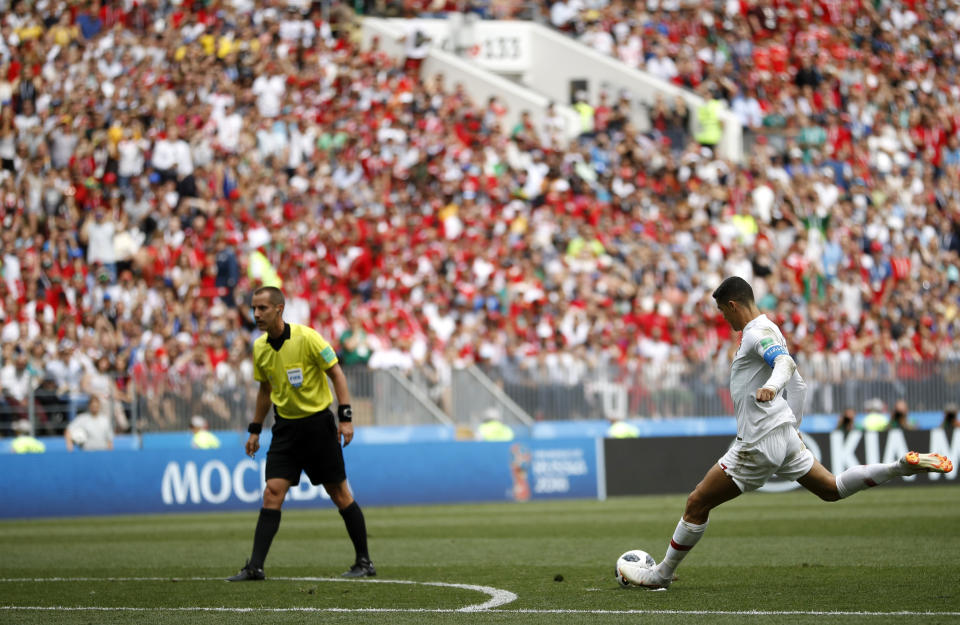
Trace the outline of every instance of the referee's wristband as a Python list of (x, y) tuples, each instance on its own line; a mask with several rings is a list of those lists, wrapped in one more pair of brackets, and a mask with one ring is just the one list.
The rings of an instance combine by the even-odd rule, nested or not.
[(343, 404), (338, 406), (338, 421), (342, 423), (345, 422), (352, 422), (352, 409), (350, 404)]
[(251, 434), (255, 434), (259, 435), (262, 431), (262, 423), (252, 422), (248, 426), (248, 432)]

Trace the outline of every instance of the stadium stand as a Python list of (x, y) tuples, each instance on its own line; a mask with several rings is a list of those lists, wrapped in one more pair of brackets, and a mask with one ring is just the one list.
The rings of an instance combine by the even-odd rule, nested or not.
[[(199, 404), (213, 427), (235, 427), (248, 419), (252, 376), (247, 352), (254, 332), (247, 296), (260, 283), (282, 285), (288, 295), (287, 320), (313, 325), (358, 367), (407, 371), (442, 408), (452, 371), (477, 364), (537, 419), (600, 417), (600, 389), (615, 382), (628, 394), (630, 416), (728, 413), (725, 369), (735, 342), (709, 296), (723, 275), (738, 274), (753, 282), (760, 304), (785, 330), (811, 384), (811, 407), (828, 413), (871, 397), (908, 397), (911, 407), (939, 410), (956, 386), (960, 348), (960, 85), (957, 81), (960, 12), (928, 2), (871, 4), (754, 2), (634, 8), (634, 3), (470, 4), (485, 16), (548, 15), (555, 26), (638, 67), (727, 102), (752, 132), (744, 163), (728, 162), (685, 132), (687, 112), (665, 102), (654, 105), (652, 131), (639, 134), (618, 110), (615, 93), (593, 103), (594, 132), (567, 145), (558, 144), (549, 127), (503, 127), (499, 102), (472, 102), (451, 76), (426, 83), (375, 48), (358, 47), (351, 5), (237, 1), (221, 3), (99, 2), (72, 4), (13, 2), (0, 23), (0, 214), (4, 429), (24, 412), (23, 370), (33, 382), (38, 427), (56, 431), (96, 392), (124, 404), (119, 429), (136, 403), (140, 430), (183, 428)], [(458, 7), (411, 4), (408, 10), (439, 12)]]

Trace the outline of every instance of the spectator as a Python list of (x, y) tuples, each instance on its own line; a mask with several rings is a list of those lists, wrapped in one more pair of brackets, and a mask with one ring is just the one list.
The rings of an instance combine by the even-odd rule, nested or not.
[(91, 396), (86, 412), (80, 414), (70, 423), (65, 432), (66, 447), (68, 451), (73, 451), (75, 447), (88, 451), (113, 450), (114, 428), (109, 415), (103, 406), (99, 396)]
[(715, 148), (722, 138), (723, 134), (723, 122), (720, 115), (724, 109), (724, 105), (719, 95), (719, 88), (711, 87), (705, 83), (701, 90), (704, 101), (697, 109), (696, 114), (699, 125), (699, 130), (696, 135), (696, 141), (704, 147)]
[(847, 434), (857, 429), (856, 418), (856, 411), (851, 408), (847, 408), (839, 416), (835, 430)]
[(429, 53), (432, 40), (424, 30), (415, 23), (411, 23), (407, 33), (399, 39), (404, 45), (404, 70), (408, 72), (415, 77), (420, 76), (421, 66)]
[(61, 436), (69, 423), (69, 414), (70, 406), (59, 395), (57, 387), (57, 379), (47, 372), (42, 377), (38, 386), (34, 391), (34, 395), (37, 408), (37, 431), (49, 436)]
[(620, 417), (608, 416), (609, 427), (606, 432), (606, 438), (616, 438), (620, 439), (627, 438), (637, 438), (640, 434), (639, 428)]
[(80, 241), (87, 245), (87, 263), (94, 268), (100, 267), (100, 273), (95, 277), (99, 280), (103, 274), (110, 283), (115, 282), (117, 277), (116, 253), (114, 247), (114, 239), (117, 232), (117, 225), (112, 215), (108, 216), (103, 207), (96, 207), (92, 215), (85, 220), (80, 232)]
[(105, 410), (110, 413), (119, 431), (128, 431), (129, 427), (124, 408), (124, 398), (118, 386), (116, 378), (117, 374), (112, 365), (108, 356), (104, 354), (98, 358), (94, 369), (85, 373), (81, 383), (81, 388), (86, 395), (99, 397), (105, 405)]
[(57, 358), (53, 358), (47, 362), (46, 371), (52, 378), (56, 380), (58, 396), (69, 406), (70, 414), (75, 415), (77, 411), (85, 407), (88, 397), (82, 393), (81, 383), (86, 368), (81, 357), (76, 352), (74, 341), (70, 339), (63, 339), (59, 345), (59, 353)]
[(894, 429), (909, 430), (916, 429), (916, 424), (909, 416), (907, 402), (903, 399), (899, 399), (895, 402), (893, 411), (891, 415), (888, 427), (890, 429)]
[(338, 340), (341, 346), (341, 352), (339, 356), (339, 360), (343, 366), (359, 365), (363, 365), (367, 364), (373, 353), (369, 335), (368, 334), (357, 317), (353, 317), (350, 327), (341, 334)]
[(484, 419), (477, 429), (477, 438), (482, 441), (503, 442), (514, 440), (514, 434), (513, 429), (502, 421), (499, 411), (495, 408), (489, 408), (484, 413)]
[(192, 434), (191, 447), (198, 449), (218, 449), (220, 446), (220, 441), (213, 433), (209, 431), (207, 420), (201, 416), (196, 415), (191, 417), (190, 424)]
[(958, 405), (954, 402), (949, 402), (944, 406), (944, 411), (942, 425), (941, 427), (948, 432), (951, 432), (960, 425), (960, 420), (958, 420)]
[[(371, 307), (371, 352), (408, 338), (411, 362), (431, 361), (430, 384), (440, 389), (450, 370), (476, 361), (525, 385), (541, 370), (565, 392), (571, 377), (610, 375), (634, 389), (634, 409), (653, 399), (669, 413), (717, 414), (726, 411), (723, 372), (715, 366), (737, 340), (700, 308), (723, 273), (750, 271), (767, 312), (808, 347), (804, 367), (818, 372), (811, 399), (822, 411), (897, 380), (915, 410), (931, 410), (929, 386), (949, 384), (958, 356), (960, 223), (955, 212), (957, 111), (949, 94), (958, 56), (932, 41), (951, 41), (956, 11), (932, 7), (907, 24), (886, 4), (858, 15), (859, 31), (816, 11), (796, 21), (789, 15), (729, 3), (692, 11), (657, 10), (640, 17), (613, 4), (554, 3), (570, 35), (586, 33), (611, 54), (653, 68), (682, 88), (698, 91), (732, 110), (738, 89), (763, 110), (762, 135), (740, 164), (691, 141), (683, 97), (653, 107), (649, 132), (630, 123), (631, 101), (602, 94), (593, 114), (595, 137), (571, 144), (558, 114), (547, 128), (526, 115), (507, 135), (498, 131), (498, 105), (477, 106), (463, 88), (437, 77), (426, 83), (375, 47), (359, 49), (340, 25), (346, 6), (334, 1), (330, 24), (247, 2), (224, 6), (217, 18), (234, 25), (233, 37), (213, 43), (201, 35), (207, 15), (198, 3), (167, 14), (165, 5), (139, 4), (121, 17), (116, 4), (72, 13), (48, 2), (16, 5), (30, 38), (4, 39), (0, 57), (16, 60), (0, 76), (0, 208), (3, 267), (0, 304), (4, 344), (36, 339), (53, 352), (48, 370), (64, 373), (58, 343), (70, 340), (82, 375), (100, 352), (117, 364), (128, 356), (134, 393), (143, 393), (147, 427), (181, 427), (198, 411), (228, 420), (246, 396), (217, 382), (185, 391), (177, 361), (210, 326), (224, 327), (225, 347), (243, 350), (255, 333), (246, 305), (229, 298), (258, 280), (280, 284), (331, 337), (345, 333), (348, 309)], [(638, 374), (648, 363), (635, 348), (656, 326), (671, 351), (663, 370)], [(71, 379), (60, 390), (80, 406), (84, 396)], [(578, 237), (589, 252), (568, 257), (565, 249)], [(563, 401), (550, 415), (575, 414)], [(678, 387), (696, 389), (693, 400), (675, 393)]]
[(35, 373), (29, 369), (26, 351), (19, 345), (14, 346), (9, 344), (11, 349), (7, 351), (12, 354), (12, 358), (6, 358), (7, 363), (0, 370), (0, 386), (2, 390), (5, 407), (2, 428), (4, 432), (10, 432), (10, 426), (17, 421), (19, 416), (26, 416), (30, 399), (30, 393)]
[(744, 128), (755, 131), (759, 129), (763, 122), (763, 111), (753, 89), (749, 89), (745, 94), (743, 90), (737, 88), (731, 103), (731, 110), (738, 118)]
[(235, 290), (239, 282), (240, 273), (238, 259), (232, 246), (228, 245), (225, 234), (219, 233), (216, 244), (216, 278), (215, 285), (219, 289), (218, 294), (227, 306), (233, 309), (236, 305)]
[(884, 406), (883, 401), (878, 398), (875, 398), (868, 401), (865, 406), (867, 413), (864, 417), (862, 425), (865, 430), (872, 431), (882, 431), (890, 428), (890, 422), (888, 418), (884, 413)]
[(11, 442), (11, 449), (15, 454), (44, 453), (46, 450), (45, 444), (31, 435), (31, 426), (29, 420), (25, 419), (19, 419), (14, 424), (13, 429), (16, 434), (15, 438)]

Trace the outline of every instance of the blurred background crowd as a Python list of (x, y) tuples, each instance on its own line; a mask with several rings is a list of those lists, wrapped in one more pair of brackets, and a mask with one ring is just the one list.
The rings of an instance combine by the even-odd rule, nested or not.
[[(911, 398), (911, 407), (938, 410), (958, 378), (960, 314), (960, 11), (949, 2), (824, 0), (483, 2), (317, 3), (298, 1), (0, 1), (0, 326), (5, 414), (20, 415), (32, 396), (39, 431), (57, 433), (96, 396), (119, 432), (138, 414), (140, 429), (182, 428), (199, 410), (215, 429), (248, 421), (252, 385), (250, 291), (261, 283), (283, 286), (289, 322), (310, 324), (333, 344), (346, 367), (400, 370), (423, 382), (443, 411), (452, 371), (477, 364), (539, 418), (603, 417), (594, 398), (609, 380), (626, 385), (631, 416), (718, 414), (729, 411), (726, 371), (737, 342), (709, 296), (722, 277), (737, 274), (752, 282), (761, 308), (781, 325), (811, 386), (810, 409), (836, 413), (866, 397)], [(700, 113), (676, 101), (635, 102), (629, 93), (599, 93), (579, 138), (564, 140), (550, 121), (505, 127), (502, 102), (475, 102), (450, 78), (421, 81), (415, 68), (356, 42), (356, 11), (409, 16), (471, 10), (486, 17), (539, 19), (601, 51), (734, 110), (748, 134), (744, 163), (723, 160), (689, 122)], [(630, 106), (648, 106), (652, 128), (641, 131), (628, 121)]]

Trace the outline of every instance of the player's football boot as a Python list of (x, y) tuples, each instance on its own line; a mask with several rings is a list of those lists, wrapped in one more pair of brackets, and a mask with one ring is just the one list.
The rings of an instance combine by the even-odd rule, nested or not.
[(900, 461), (910, 474), (923, 472), (942, 473), (950, 473), (953, 469), (953, 464), (951, 460), (945, 456), (933, 453), (918, 453), (910, 450)]
[(638, 586), (650, 589), (667, 589), (673, 581), (672, 578), (663, 578), (658, 571), (657, 567), (644, 568), (638, 567), (621, 567), (620, 571), (620, 575), (634, 586)]
[(261, 581), (265, 579), (264, 569), (262, 568), (251, 566), (249, 560), (240, 571), (236, 575), (226, 578), (226, 581), (234, 582), (247, 581)]
[(370, 559), (362, 558), (357, 560), (355, 564), (347, 571), (342, 574), (342, 577), (350, 578), (371, 577), (376, 576), (376, 571), (374, 566)]

